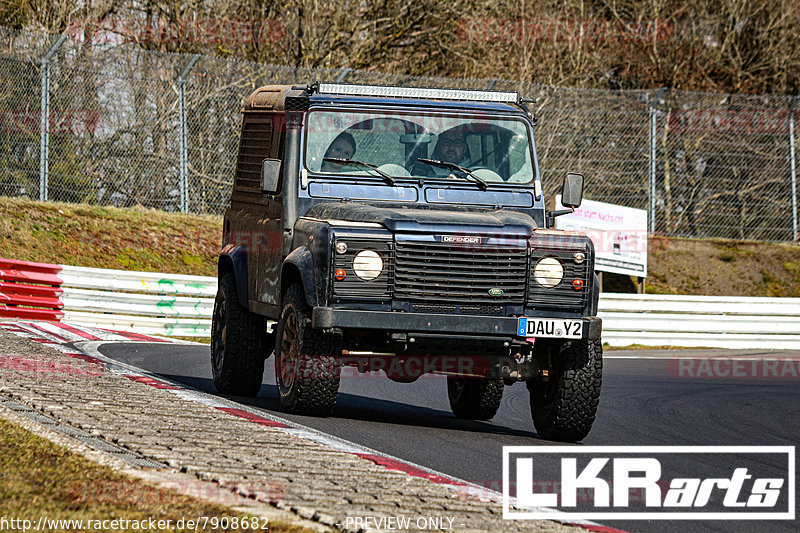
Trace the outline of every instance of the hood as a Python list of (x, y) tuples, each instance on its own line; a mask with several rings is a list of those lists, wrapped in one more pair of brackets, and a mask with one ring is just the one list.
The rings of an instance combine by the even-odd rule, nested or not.
[(305, 216), (321, 219), (334, 219), (357, 222), (368, 222), (379, 223), (394, 233), (403, 232), (427, 232), (435, 230), (441, 232), (463, 232), (468, 229), (494, 231), (501, 229), (506, 233), (530, 236), (537, 225), (533, 218), (527, 214), (515, 211), (498, 209), (480, 209), (460, 207), (456, 209), (432, 208), (424, 204), (419, 206), (374, 204), (368, 204), (357, 202), (327, 202), (314, 205)]

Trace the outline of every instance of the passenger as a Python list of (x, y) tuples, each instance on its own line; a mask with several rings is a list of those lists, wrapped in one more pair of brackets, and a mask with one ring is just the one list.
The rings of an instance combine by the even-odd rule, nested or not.
[[(355, 140), (350, 133), (345, 131), (339, 134), (330, 145), (325, 153), (324, 157), (328, 158), (347, 159), (352, 159), (356, 150), (356, 145)], [(321, 172), (337, 172), (341, 170), (343, 165), (328, 161), (323, 160), (321, 167)]]

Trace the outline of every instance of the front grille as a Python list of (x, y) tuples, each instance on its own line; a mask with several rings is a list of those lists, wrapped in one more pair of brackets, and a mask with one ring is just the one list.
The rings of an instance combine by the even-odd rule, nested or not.
[[(591, 262), (588, 249), (572, 249), (568, 250), (560, 249), (534, 248), (531, 255), (530, 279), (528, 304), (537, 308), (583, 308), (586, 304), (589, 286), (589, 278)], [(534, 280), (533, 276), (534, 268), (538, 261), (546, 257), (552, 257), (558, 259), (564, 268), (564, 278), (557, 286), (550, 288), (544, 287)], [(574, 253), (580, 251), (587, 257), (582, 263), (576, 264), (574, 260)], [(583, 287), (579, 290), (573, 289), (572, 282), (575, 278), (583, 281)]]
[(482, 305), (460, 304), (412, 304), (412, 312), (427, 313), (464, 314), (469, 315), (496, 316), (503, 316), (504, 306), (498, 305)]
[(395, 250), (395, 298), (403, 300), (424, 301), (428, 304), (458, 303), (500, 305), (523, 304), (527, 274), (527, 249), (523, 246), (494, 245), (488, 246), (433, 242), (405, 241), (397, 240)]

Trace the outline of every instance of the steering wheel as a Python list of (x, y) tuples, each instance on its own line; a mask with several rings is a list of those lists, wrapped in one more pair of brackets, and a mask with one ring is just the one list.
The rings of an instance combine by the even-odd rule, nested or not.
[(485, 181), (490, 182), (502, 182), (504, 181), (500, 175), (495, 171), (488, 167), (479, 166), (470, 169), (475, 175)]

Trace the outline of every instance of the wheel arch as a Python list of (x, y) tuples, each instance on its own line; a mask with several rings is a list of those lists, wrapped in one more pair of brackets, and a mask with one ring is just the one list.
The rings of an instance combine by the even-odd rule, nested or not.
[(301, 247), (296, 249), (285, 259), (281, 269), (280, 288), (282, 303), (285, 293), (292, 284), (296, 283), (300, 285), (305, 295), (307, 304), (312, 308), (318, 304), (313, 257), (309, 249), (305, 247)]
[(223, 250), (218, 259), (218, 279), (229, 273), (233, 274), (236, 284), (238, 301), (244, 308), (249, 310), (248, 279), (248, 262), (247, 249), (243, 246), (237, 247), (227, 247)]

